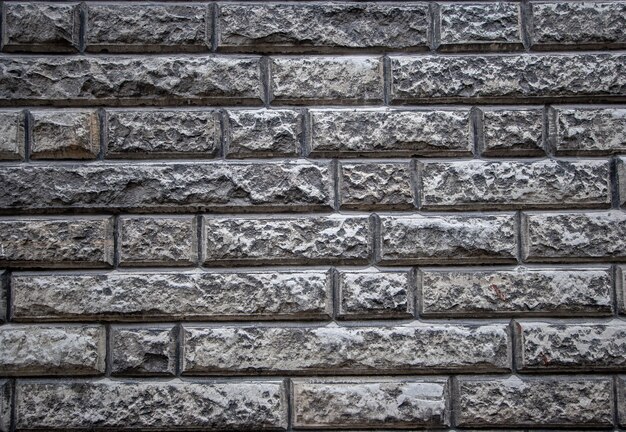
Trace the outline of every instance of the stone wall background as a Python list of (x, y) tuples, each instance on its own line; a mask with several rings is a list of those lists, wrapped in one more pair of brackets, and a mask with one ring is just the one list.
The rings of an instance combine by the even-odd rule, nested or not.
[(217, 430), (626, 428), (626, 301), (623, 263), (626, 259), (626, 55), (626, 2), (472, 2), (286, 3), (180, 2), (54, 3), (5, 1), (2, 6), (0, 74), (0, 265), (3, 269), (0, 295), (0, 430)]

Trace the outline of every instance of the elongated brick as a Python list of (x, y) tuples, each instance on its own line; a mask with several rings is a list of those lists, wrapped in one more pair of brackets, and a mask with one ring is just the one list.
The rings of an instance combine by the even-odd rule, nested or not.
[(112, 365), (111, 367), (113, 375), (174, 375), (176, 371), (176, 335), (178, 328), (170, 326), (162, 327), (150, 327), (146, 328), (124, 327), (113, 327), (111, 334)]
[(91, 375), (104, 373), (105, 367), (105, 330), (103, 326), (67, 326), (21, 325), (5, 325), (0, 328), (0, 375), (9, 376), (56, 375)]
[(0, 111), (0, 160), (19, 160), (24, 158), (25, 152), (25, 139), (24, 114), (20, 111), (13, 110), (11, 111)]
[(544, 146), (543, 117), (543, 108), (522, 108), (511, 109), (507, 108), (481, 109), (480, 114), (483, 127), (479, 132), (481, 142), (482, 154), (488, 156), (537, 156), (545, 154)]
[(411, 182), (411, 170), (409, 162), (379, 163), (349, 163), (341, 162), (340, 167), (340, 206), (345, 209), (381, 209), (385, 210), (398, 209), (409, 209), (414, 207), (414, 194)]
[(280, 374), (284, 373), (305, 374), (335, 374), (436, 373), (446, 371), (505, 371), (510, 369), (509, 348), (510, 342), (507, 327), (501, 324), (481, 326), (430, 324), (417, 324), (408, 326), (388, 327), (341, 327), (334, 325), (323, 327), (197, 327), (185, 326), (183, 337), (183, 374)]
[(552, 128), (551, 133), (556, 155), (605, 155), (626, 152), (626, 109), (616, 108), (553, 107), (551, 113)]
[(94, 274), (13, 273), (11, 282), (12, 290), (12, 316), (15, 321), (77, 321), (109, 319), (118, 321), (157, 320), (225, 320), (284, 319), (325, 319), (332, 313), (331, 300), (331, 281), (328, 271), (274, 272), (270, 271), (217, 273), (203, 272), (117, 272)]
[(95, 159), (100, 152), (100, 131), (98, 115), (95, 110), (80, 110), (42, 111), (30, 111), (31, 131), (31, 146), (30, 151), (32, 159)]

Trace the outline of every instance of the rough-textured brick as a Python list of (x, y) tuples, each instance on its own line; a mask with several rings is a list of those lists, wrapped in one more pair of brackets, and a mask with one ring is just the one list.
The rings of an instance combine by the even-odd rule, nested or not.
[(391, 56), (391, 99), (393, 103), (426, 103), (476, 100), (483, 101), (519, 101), (569, 99), (589, 101), (589, 98), (608, 98), (614, 96), (623, 96), (626, 92), (626, 56), (622, 54), (524, 55), (461, 56), (447, 55)]
[(272, 110), (263, 109), (259, 110), (227, 110), (228, 127), (225, 134), (226, 156), (230, 158), (269, 157), (273, 156), (294, 157), (298, 155), (300, 148), (300, 142), (302, 138), (302, 120), (301, 115), (298, 111), (290, 110)]
[(8, 289), (8, 285), (10, 278), (8, 274), (4, 270), (0, 270), (0, 324), (6, 320), (7, 305)]
[(77, 209), (92, 210), (132, 210), (141, 212), (162, 211), (168, 212), (201, 211), (217, 212), (238, 210), (253, 211), (267, 210), (272, 211), (329, 209), (333, 200), (332, 186), (328, 163), (312, 163), (304, 161), (278, 163), (266, 162), (237, 163), (233, 162), (110, 163), (71, 165), (22, 165), (0, 166), (0, 183), (6, 187), (0, 190), (0, 206), (5, 210), (19, 210), (35, 212), (65, 211)]
[(585, 323), (579, 324), (535, 322), (517, 322), (515, 326), (518, 335), (516, 339), (517, 349), (517, 365), (520, 370), (527, 371), (539, 370), (576, 371), (623, 370), (626, 364), (626, 324), (617, 320), (610, 323)]
[(180, 430), (199, 429), (222, 430), (285, 430), (287, 426), (287, 403), (283, 381), (200, 382), (196, 383), (178, 380), (162, 381), (123, 381), (104, 379), (95, 381), (43, 382), (18, 382), (16, 389), (16, 425), (18, 430), (29, 429), (60, 430), (76, 429), (83, 430), (103, 429), (116, 430)]
[(31, 146), (30, 151), (32, 159), (95, 159), (100, 152), (100, 131), (98, 115), (95, 110), (65, 111), (42, 111), (30, 111), (31, 129)]
[(532, 45), (533, 49), (543, 49), (547, 50), (560, 49), (590, 49), (622, 48), (626, 47), (626, 34), (624, 30), (626, 26), (626, 2), (619, 1), (611, 2), (567, 2), (563, 1), (554, 3), (542, 2), (530, 2), (531, 18), (530, 16)]
[(626, 426), (626, 377), (617, 377), (617, 399), (618, 419), (620, 426)]
[(2, 39), (3, 51), (52, 52), (78, 52), (80, 35), (80, 13), (78, 3), (19, 3), (7, 2), (3, 9), (3, 35)]
[(0, 380), (0, 432), (10, 432), (11, 409), (12, 389), (11, 383), (7, 380)]
[(376, 108), (372, 109), (339, 110), (335, 109), (318, 109), (310, 111), (311, 123), (311, 156), (347, 157), (416, 156), (471, 156), (473, 149), (473, 140), (470, 128), (470, 115), (467, 109), (417, 111), (393, 110)]
[(444, 371), (505, 371), (510, 369), (509, 348), (510, 343), (507, 326), (499, 324), (478, 326), (432, 324), (417, 324), (397, 327), (341, 327), (334, 325), (310, 328), (300, 327), (184, 327), (182, 371), (187, 374), (259, 374), (304, 373), (333, 374), (437, 373)]
[(506, 108), (482, 109), (480, 114), (483, 127), (479, 132), (482, 150), (482, 154), (486, 156), (501, 156), (505, 157), (516, 156), (539, 156), (544, 154), (543, 108), (534, 108), (512, 109)]
[(196, 235), (197, 230), (196, 219), (192, 216), (174, 217), (123, 217), (119, 219), (119, 237), (118, 241), (119, 247), (120, 265), (126, 266), (147, 265), (179, 266), (191, 265), (197, 262), (198, 254)]
[(256, 57), (196, 56), (147, 56), (139, 57), (117, 56), (50, 56), (42, 57), (18, 56), (8, 57), (0, 57), (0, 106), (15, 105), (107, 105), (111, 106), (177, 104), (235, 104), (248, 103), (256, 105), (262, 103), (263, 87), (261, 83), (260, 58)]
[(375, 427), (392, 428), (441, 427), (449, 424), (446, 399), (448, 392), (446, 382), (442, 380), (416, 380), (378, 379), (345, 380), (329, 379), (322, 380), (299, 379), (293, 380), (293, 425), (297, 428), (371, 428)]
[(327, 103), (332, 104), (369, 104), (382, 102), (383, 96), (383, 63), (381, 58), (373, 57), (351, 56), (353, 57), (275, 57), (270, 60), (271, 92), (274, 103), (299, 104)]
[(111, 336), (112, 344), (112, 374), (117, 375), (174, 375), (176, 371), (176, 337), (177, 327), (162, 327), (137, 328), (117, 327), (113, 328)]
[(361, 4), (222, 4), (219, 8), (219, 28), (220, 32), (219, 49), (228, 51), (283, 52), (322, 52), (330, 50), (361, 49), (377, 49), (382, 48), (428, 50), (429, 13), (427, 5), (423, 3), (402, 5), (366, 3)]
[(470, 161), (436, 162), (426, 162), (421, 165), (420, 181), (422, 189), (421, 206), (426, 209), (479, 209), (498, 210), (502, 209), (563, 208), (605, 208), (610, 206), (611, 201), (609, 161), (603, 160), (564, 161), (544, 160), (534, 162), (520, 161), (489, 161), (474, 160)]
[(518, 377), (502, 378), (463, 378), (459, 380), (458, 388), (457, 421), (459, 426), (466, 427), (583, 427), (612, 426), (612, 383), (610, 379), (585, 377), (549, 377), (522, 379)]
[(92, 52), (174, 52), (205, 51), (209, 50), (212, 28), (208, 6), (203, 4), (193, 5), (155, 5), (145, 4), (126, 5), (122, 4), (104, 5), (88, 5), (87, 12), (86, 35), (86, 50)]
[(255, 217), (204, 217), (203, 230), (204, 263), (210, 265), (231, 265), (248, 264), (252, 265), (275, 264), (313, 264), (336, 263), (364, 264), (370, 260), (372, 251), (371, 230), (368, 216), (351, 216), (334, 215), (330, 216), (285, 217), (281, 218), (265, 217), (261, 218)]
[(0, 327), (0, 376), (75, 375), (90, 375), (103, 373), (105, 368), (105, 330), (103, 326), (79, 326), (5, 325)]
[(338, 287), (339, 296), (338, 315), (342, 318), (352, 319), (365, 318), (410, 318), (413, 313), (413, 305), (414, 287), (408, 272), (369, 271), (351, 271), (343, 270), (339, 272)]
[(346, 209), (409, 209), (414, 207), (413, 188), (411, 182), (411, 171), (409, 163), (405, 162), (383, 163), (344, 163), (340, 163), (340, 207)]
[(113, 264), (113, 219), (109, 217), (69, 217), (64, 219), (58, 218), (23, 217), (19, 218), (0, 218), (0, 263), (7, 266), (30, 267), (105, 267)]
[(331, 283), (328, 271), (291, 271), (287, 272), (261, 271), (257, 272), (182, 272), (138, 273), (116, 272), (101, 274), (66, 274), (14, 273), (11, 280), (12, 292), (12, 317), (17, 321), (78, 321), (107, 319), (118, 320), (211, 320), (298, 319), (326, 319), (332, 312), (331, 299)]
[(389, 264), (429, 264), (438, 265), (451, 263), (464, 264), (507, 262), (513, 262), (516, 258), (516, 233), (514, 217), (510, 215), (463, 215), (417, 216), (381, 216), (381, 233), (382, 241), (379, 261)]
[(551, 111), (552, 124), (551, 135), (552, 144), (557, 155), (603, 155), (626, 152), (626, 109), (616, 108), (553, 107)]
[(24, 158), (25, 152), (25, 145), (24, 114), (20, 111), (0, 111), (0, 160), (19, 160)]
[(108, 138), (106, 156), (110, 158), (121, 158), (198, 157), (209, 158), (214, 156), (218, 153), (220, 146), (220, 120), (218, 111), (162, 110), (144, 110), (140, 111), (128, 110), (107, 110)]
[(420, 273), (421, 277), (421, 314), (425, 316), (453, 317), (524, 316), (528, 315), (559, 316), (611, 315), (613, 311), (612, 302), (612, 280), (610, 270), (606, 268), (570, 269), (565, 268), (545, 269), (530, 269), (521, 267), (512, 270), (422, 269)]

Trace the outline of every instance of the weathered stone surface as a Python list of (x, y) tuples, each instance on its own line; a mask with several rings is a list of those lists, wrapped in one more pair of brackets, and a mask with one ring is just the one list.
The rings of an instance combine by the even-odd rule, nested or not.
[(552, 128), (551, 132), (553, 144), (558, 155), (603, 155), (626, 152), (626, 109), (616, 108), (588, 108), (578, 107), (574, 108), (562, 107), (553, 107), (551, 110)]
[(626, 3), (619, 1), (613, 2), (534, 2), (530, 3), (531, 17), (530, 16), (532, 47), (536, 49), (588, 49), (592, 48), (601, 49), (617, 49), (626, 47), (626, 34), (624, 30), (626, 26)]
[(225, 320), (286, 319), (325, 319), (332, 313), (331, 296), (331, 279), (328, 271), (277, 271), (244, 272), (177, 272), (143, 273), (115, 272), (100, 274), (67, 274), (13, 273), (11, 282), (12, 290), (12, 316), (15, 321), (78, 321), (107, 319), (119, 321), (156, 320), (168, 321), (181, 320)]
[(98, 381), (42, 382), (19, 381), (16, 390), (16, 425), (18, 430), (42, 429), (47, 430), (66, 430), (70, 429), (91, 430), (181, 430), (198, 429), (223, 430), (285, 430), (287, 426), (287, 403), (283, 381), (235, 381), (226, 383), (204, 382), (193, 383), (177, 379), (166, 381), (122, 381), (103, 379)]
[(59, 111), (40, 111), (30, 111), (31, 125), (31, 146), (30, 153), (32, 159), (95, 159), (100, 152), (100, 131), (98, 115), (95, 110), (89, 110), (71, 111), (67, 110)]
[(424, 50), (428, 49), (429, 14), (427, 5), (423, 3), (411, 4), (307, 4), (225, 4), (219, 5), (219, 29), (220, 33), (219, 50), (236, 51), (249, 50), (271, 52), (318, 52), (356, 48), (371, 49), (384, 48)]
[(0, 218), (0, 264), (13, 267), (46, 267), (50, 268), (63, 267), (106, 267), (113, 264), (113, 219), (109, 217), (69, 217), (64, 219), (33, 217), (22, 217), (18, 218)]
[(489, 109), (482, 109), (480, 114), (483, 126), (481, 138), (482, 154), (488, 156), (537, 156), (545, 154), (544, 146), (543, 121), (543, 108), (534, 108), (512, 109), (503, 108)]
[[(591, 97), (604, 99), (614, 96), (623, 96), (626, 92), (626, 55), (617, 54), (540, 55), (525, 54), (521, 55), (465, 56), (443, 55), (391, 56), (391, 98), (393, 103), (463, 102), (468, 100), (501, 101), (539, 101), (557, 99), (583, 100), (588, 103)], [(590, 81), (589, 76), (596, 77)]]
[(0, 327), (0, 375), (9, 376), (68, 375), (90, 375), (104, 373), (105, 367), (105, 330), (103, 326), (77, 326), (5, 325)]
[(312, 156), (344, 157), (419, 156), (468, 156), (472, 154), (473, 140), (470, 130), (470, 114), (468, 109), (450, 110), (406, 111), (383, 109), (314, 109), (310, 111), (311, 125), (310, 144)]
[(0, 380), (0, 432), (10, 432), (11, 409), (12, 389), (11, 383), (7, 380)]
[(87, 5), (86, 40), (86, 50), (92, 52), (174, 52), (209, 51), (212, 24), (208, 6), (204, 4), (194, 5), (133, 4), (93, 5)]
[(138, 57), (116, 56), (56, 56), (36, 57), (24, 56), (0, 57), (0, 106), (35, 105), (73, 106), (78, 105), (106, 105), (111, 106), (175, 104), (261, 104), (263, 97), (263, 87), (261, 83), (260, 58), (256, 57), (229, 57), (213, 56), (150, 56)]
[(330, 215), (332, 216), (265, 218), (239, 217), (205, 217), (203, 222), (204, 230), (203, 242), (204, 252), (204, 263), (211, 265), (227, 265), (248, 264), (252, 265), (275, 264), (314, 264), (337, 263), (364, 264), (370, 260), (372, 251), (371, 230), (369, 218), (365, 216), (354, 216)]
[(346, 209), (408, 209), (414, 207), (413, 188), (411, 182), (411, 170), (408, 162), (397, 162), (393, 163), (340, 163), (340, 207)]
[(388, 264), (426, 264), (439, 265), (452, 263), (461, 264), (512, 262), (516, 260), (516, 229), (513, 215), (466, 215), (414, 216), (381, 216), (381, 231), (382, 241), (380, 255), (380, 262)]
[(548, 427), (552, 426), (565, 427), (585, 427), (603, 426), (608, 427), (612, 425), (612, 380), (604, 378), (576, 377), (547, 377), (523, 379), (514, 376), (509, 378), (460, 378), (458, 385), (457, 423), (462, 427)]
[(169, 327), (123, 328), (116, 327), (112, 329), (112, 374), (117, 375), (174, 375), (176, 371), (176, 339), (177, 327), (168, 326)]
[(3, 210), (38, 212), (66, 211), (72, 209), (101, 210), (130, 210), (142, 212), (163, 211), (167, 212), (202, 211), (216, 212), (241, 210), (248, 211), (272, 210), (277, 211), (293, 210), (302, 211), (329, 209), (333, 200), (332, 182), (328, 163), (313, 163), (305, 161), (236, 163), (219, 162), (124, 163), (102, 163), (95, 165), (14, 165), (0, 166), (0, 183), (5, 186), (0, 191), (0, 206)]
[(8, 282), (10, 279), (6, 272), (4, 270), (0, 270), (0, 324), (6, 320), (7, 305), (8, 287)]
[(228, 128), (225, 135), (226, 141), (226, 156), (234, 158), (260, 157), (275, 156), (294, 157), (299, 154), (300, 144), (302, 137), (302, 120), (300, 112), (292, 110), (275, 110), (262, 109), (258, 110), (227, 110)]
[(79, 50), (80, 28), (79, 3), (15, 3), (9, 2), (4, 5), (3, 12), (3, 51), (52, 52), (75, 52)]
[(506, 371), (510, 368), (508, 331), (506, 325), (467, 326), (417, 323), (412, 325), (393, 327), (341, 327), (334, 325), (322, 327), (195, 327), (185, 326), (183, 334), (183, 372), (187, 374), (278, 374), (285, 373), (304, 374), (308, 373), (333, 374), (437, 373), (444, 371)]
[(517, 351), (517, 366), (524, 371), (545, 370), (568, 371), (575, 371), (624, 370), (626, 363), (626, 325), (621, 321), (616, 320), (610, 323), (589, 323), (577, 324), (534, 322), (516, 322), (515, 327), (518, 335), (516, 339)]
[(611, 203), (610, 176), (610, 166), (608, 161), (600, 160), (567, 161), (547, 160), (529, 162), (525, 161), (492, 161), (472, 160), (470, 161), (438, 162), (426, 162), (421, 165), (421, 206), (425, 209), (486, 209), (490, 210), (511, 209), (556, 208), (608, 208)]
[(24, 114), (20, 111), (0, 111), (0, 160), (19, 160), (24, 158), (25, 148)]
[(519, 50), (523, 48), (521, 37), (520, 10), (520, 3), (506, 2), (496, 2), (488, 4), (443, 3), (439, 5), (440, 24), (440, 34), (439, 49), (446, 51), (485, 50)]
[(620, 426), (626, 426), (626, 378), (622, 376), (617, 378), (617, 399), (618, 419)]
[(107, 110), (108, 126), (108, 139), (106, 156), (112, 158), (134, 158), (185, 157), (196, 156), (205, 158), (214, 156), (218, 153), (220, 146), (220, 117), (218, 111), (176, 110), (144, 110), (140, 111), (116, 110)]
[(571, 213), (524, 214), (522, 220), (522, 253), (523, 259), (534, 262), (556, 262), (561, 261), (580, 262), (626, 260), (626, 214), (619, 211), (601, 211), (603, 212)]
[(374, 378), (355, 380), (319, 379), (294, 379), (293, 384), (293, 426), (299, 428), (371, 428), (375, 427), (388, 428), (441, 427), (449, 424), (446, 399), (448, 392), (445, 380), (407, 380)]
[(421, 269), (421, 314), (425, 316), (450, 317), (524, 316), (531, 315), (554, 316), (607, 315), (613, 314), (611, 291), (612, 280), (609, 268), (567, 269), (532, 269), (521, 267), (511, 270), (449, 270)]
[(149, 265), (180, 266), (191, 265), (197, 262), (198, 258), (196, 218), (192, 216), (172, 217), (129, 217), (119, 218), (119, 237), (118, 241), (119, 247), (120, 265), (126, 266)]
[(342, 318), (352, 319), (365, 318), (410, 318), (413, 314), (413, 300), (415, 288), (411, 283), (409, 272), (369, 271), (347, 271), (343, 270), (339, 272), (338, 287), (339, 296), (338, 315)]
[(275, 57), (270, 60), (271, 78), (271, 92), (274, 103), (298, 104), (315, 103), (342, 104), (369, 104), (382, 102), (383, 96), (383, 63), (381, 58), (375, 57), (351, 56), (349, 57)]

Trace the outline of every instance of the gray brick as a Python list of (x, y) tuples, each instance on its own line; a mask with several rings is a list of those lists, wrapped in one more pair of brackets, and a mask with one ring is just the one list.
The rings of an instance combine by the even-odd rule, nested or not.
[(386, 210), (397, 209), (410, 209), (414, 207), (414, 195), (411, 180), (411, 170), (408, 162), (378, 163), (345, 163), (340, 163), (340, 206), (344, 209), (382, 209)]
[(188, 52), (209, 51), (212, 26), (208, 5), (194, 5), (175, 4), (171, 5), (139, 4), (87, 5), (86, 42), (86, 50), (92, 52)]
[(386, 379), (372, 378), (359, 380), (317, 379), (297, 379), (293, 381), (293, 426), (299, 428), (371, 428), (376, 427), (393, 428), (438, 427), (447, 426), (449, 422), (446, 399), (448, 392), (446, 381), (442, 380)]
[(135, 328), (131, 327), (114, 327), (111, 334), (112, 346), (112, 374), (117, 375), (174, 375), (176, 371), (176, 339), (177, 327), (170, 326), (164, 327)]
[(6, 380), (0, 380), (0, 432), (9, 432), (10, 430), (11, 407), (12, 391), (12, 387), (10, 381)]
[(620, 426), (626, 426), (626, 378), (622, 376), (617, 378), (617, 399), (618, 421)]
[(104, 379), (96, 381), (71, 381), (67, 382), (51, 381), (40, 382), (18, 381), (16, 389), (16, 425), (18, 430), (40, 429), (49, 430), (66, 430), (70, 429), (91, 430), (95, 429), (132, 430), (180, 430), (199, 429), (222, 430), (285, 430), (287, 426), (287, 403), (283, 381), (200, 382), (196, 383), (178, 380), (160, 381), (123, 381)]
[(626, 315), (626, 268), (618, 266), (616, 269), (616, 279), (615, 283), (617, 307), (617, 312), (622, 315)]
[(604, 378), (551, 376), (524, 379), (514, 376), (509, 378), (461, 378), (458, 385), (457, 424), (462, 427), (585, 427), (611, 427), (613, 415), (612, 380)]
[(552, 107), (551, 112), (551, 139), (557, 155), (605, 155), (626, 152), (626, 109), (616, 108)]
[(69, 217), (65, 219), (36, 217), (22, 217), (18, 218), (0, 218), (0, 264), (13, 267), (46, 267), (50, 268), (65, 267), (106, 267), (113, 264), (113, 219), (109, 217)]
[(421, 269), (421, 315), (432, 317), (480, 317), (513, 316), (582, 316), (609, 315), (613, 314), (612, 299), (612, 280), (610, 270), (606, 268), (571, 269), (567, 268), (532, 269), (520, 267), (510, 270), (436, 269)]
[(94, 320), (137, 321), (302, 319), (327, 319), (332, 312), (331, 297), (331, 282), (328, 270), (312, 271), (212, 272), (115, 272), (95, 274), (13, 273), (11, 282), (12, 290), (12, 316), (15, 321), (83, 321)]
[(31, 158), (36, 159), (95, 159), (100, 152), (100, 129), (98, 115), (95, 110), (87, 110), (73, 111), (66, 110), (62, 111), (30, 111), (31, 127)]
[(422, 164), (420, 178), (422, 190), (421, 205), (424, 209), (472, 210), (477, 209), (497, 210), (506, 209), (561, 208), (608, 208), (611, 203), (610, 176), (610, 166), (608, 161), (598, 160), (567, 161), (545, 160), (529, 162), (525, 161), (494, 161), (473, 160), (469, 161), (437, 162), (426, 162)]
[(480, 114), (483, 126), (482, 132), (479, 130), (482, 150), (482, 154), (486, 156), (540, 156), (545, 154), (544, 145), (543, 118), (543, 109), (535, 107), (529, 108), (517, 108), (513, 109), (507, 108), (482, 109)]
[(0, 376), (76, 375), (91, 375), (104, 373), (105, 367), (105, 330), (103, 326), (79, 326), (11, 325), (0, 326), (0, 344), (3, 348), (0, 352)]
[(25, 144), (24, 115), (21, 111), (0, 111), (0, 160), (19, 160), (24, 158), (25, 152)]
[(8, 283), (10, 279), (9, 275), (3, 270), (0, 270), (0, 324), (4, 322), (7, 318), (6, 314), (7, 310), (8, 288)]
[(430, 216), (411, 215), (407, 216), (381, 216), (381, 230), (382, 242), (380, 256), (380, 262), (387, 264), (423, 265), (427, 264), (438, 265), (454, 263), (459, 264), (494, 263), (512, 262), (516, 260), (516, 229), (513, 215), (452, 215)]

